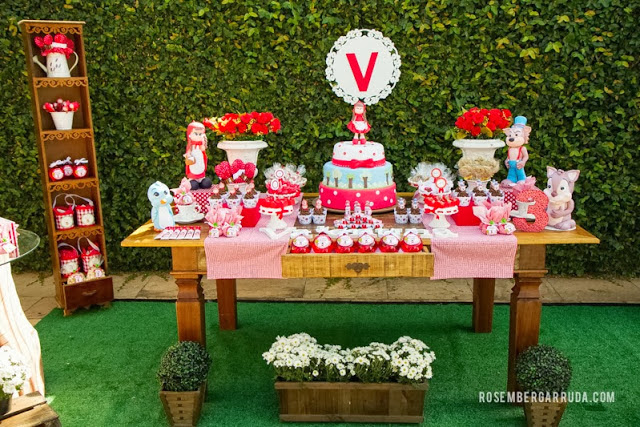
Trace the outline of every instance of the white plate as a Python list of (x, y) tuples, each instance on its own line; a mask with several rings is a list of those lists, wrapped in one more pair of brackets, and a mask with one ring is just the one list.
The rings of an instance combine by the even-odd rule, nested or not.
[(174, 221), (179, 224), (190, 224), (202, 221), (204, 219), (205, 215), (200, 213), (194, 216), (188, 217), (184, 217), (180, 215), (175, 215), (174, 217)]

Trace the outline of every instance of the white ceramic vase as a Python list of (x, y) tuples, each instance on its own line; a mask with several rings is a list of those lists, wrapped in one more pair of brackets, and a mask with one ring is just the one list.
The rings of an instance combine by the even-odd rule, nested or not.
[(232, 164), (237, 159), (239, 159), (246, 163), (249, 162), (257, 164), (258, 154), (260, 150), (268, 146), (266, 142), (259, 140), (254, 140), (252, 141), (222, 141), (217, 144), (218, 148), (226, 151), (229, 163)]
[(505, 142), (501, 140), (495, 139), (481, 140), (483, 139), (460, 139), (453, 142), (454, 146), (461, 149), (463, 153), (463, 157), (482, 157), (490, 159), (493, 159), (497, 149), (505, 146)]
[(56, 130), (68, 130), (72, 129), (74, 111), (67, 112), (50, 112)]

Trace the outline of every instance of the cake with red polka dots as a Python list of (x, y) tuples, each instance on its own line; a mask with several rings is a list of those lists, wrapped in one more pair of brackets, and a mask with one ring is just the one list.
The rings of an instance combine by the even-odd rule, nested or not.
[(319, 193), (323, 206), (335, 210), (344, 210), (347, 200), (352, 204), (357, 201), (363, 206), (365, 202), (371, 202), (373, 210), (386, 209), (394, 206), (396, 202), (396, 186), (393, 180), (393, 169), (392, 164), (386, 161), (384, 147), (380, 143), (368, 141), (364, 144), (355, 144), (351, 141), (343, 141), (334, 145), (332, 160), (323, 166), (323, 180), (319, 187)]

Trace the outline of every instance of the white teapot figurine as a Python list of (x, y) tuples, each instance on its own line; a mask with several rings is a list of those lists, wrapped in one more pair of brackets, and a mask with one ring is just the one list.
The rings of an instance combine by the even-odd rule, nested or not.
[[(77, 54), (74, 50), (74, 41), (63, 34), (57, 34), (54, 36), (48, 34), (43, 37), (35, 37), (34, 42), (41, 50), (42, 56), (46, 57), (46, 66), (39, 61), (37, 55), (33, 56), (32, 61), (43, 69), (49, 78), (69, 78), (72, 70), (77, 66), (79, 58)], [(76, 59), (72, 67), (69, 69), (67, 59), (71, 54), (75, 55)]]

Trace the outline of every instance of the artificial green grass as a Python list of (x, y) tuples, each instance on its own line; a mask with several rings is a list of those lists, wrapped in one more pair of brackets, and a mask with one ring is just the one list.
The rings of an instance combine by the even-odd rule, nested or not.
[[(277, 335), (304, 331), (318, 338), (319, 342), (350, 346), (363, 345), (372, 341), (391, 342), (403, 335), (423, 339), (435, 352), (437, 357), (425, 407), (425, 423), (436, 426), (524, 425), (523, 409), (506, 403), (478, 403), (479, 391), (503, 391), (506, 387), (508, 328), (508, 306), (499, 305), (495, 307), (494, 329), (491, 334), (473, 334), (470, 328), (471, 306), (456, 304), (354, 304), (238, 303), (239, 329), (235, 331), (219, 331), (216, 303), (206, 303), (208, 348), (213, 358), (208, 394), (200, 422), (202, 426), (251, 426), (278, 425), (278, 405), (271, 371), (260, 357)], [(163, 302), (117, 302), (109, 309), (81, 311), (65, 319), (57, 309), (38, 323), (46, 380), (47, 393), (64, 426), (161, 426), (167, 424), (159, 397), (155, 374), (162, 352), (176, 340), (175, 305)], [(563, 419), (563, 426), (610, 425), (640, 425), (640, 385), (637, 381), (640, 353), (640, 306), (544, 306), (540, 342), (556, 346), (567, 354), (573, 365), (574, 376), (570, 390), (587, 392), (590, 397), (593, 391), (615, 391), (615, 403), (570, 403)]]

